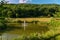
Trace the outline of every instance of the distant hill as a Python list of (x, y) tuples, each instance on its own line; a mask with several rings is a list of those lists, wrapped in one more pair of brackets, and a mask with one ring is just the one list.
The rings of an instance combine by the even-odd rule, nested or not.
[(38, 17), (60, 17), (60, 5), (56, 4), (4, 4), (2, 7), (0, 4), (0, 18), (4, 17), (15, 18), (25, 18)]

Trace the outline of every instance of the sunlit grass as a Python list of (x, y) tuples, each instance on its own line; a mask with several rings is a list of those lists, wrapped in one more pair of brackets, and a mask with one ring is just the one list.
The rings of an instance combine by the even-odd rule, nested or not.
[(17, 23), (8, 23), (10, 24), (7, 23), (8, 28), (11, 28), (5, 32), (7, 33), (10, 34), (18, 34), (22, 37), (16, 38), (18, 39), (14, 38), (11, 40), (55, 40), (53, 39), (59, 40), (60, 36), (59, 38), (60, 32), (60, 21), (59, 21), (54, 18), (51, 18), (53, 19), (49, 22), (41, 21), (37, 23), (27, 23), (27, 25), (25, 31), (22, 23), (15, 22)]

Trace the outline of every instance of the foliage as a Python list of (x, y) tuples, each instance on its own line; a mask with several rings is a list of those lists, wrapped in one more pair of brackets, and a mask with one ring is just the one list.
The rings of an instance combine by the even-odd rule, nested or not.
[(6, 18), (0, 18), (0, 32), (4, 32), (7, 28), (6, 22), (8, 22), (4, 19)]
[[(59, 40), (60, 39), (60, 34), (53, 34), (53, 33), (51, 33), (51, 31), (49, 31), (49, 33), (47, 32), (47, 34), (39, 34), (39, 33), (34, 33), (28, 36), (27, 35), (23, 35), (18, 38), (14, 40), (57, 40), (57, 39)], [(53, 31), (52, 31), (53, 32)], [(51, 34), (50, 33), (51, 33)]]
[(33, 17), (55, 17), (56, 14), (59, 18), (58, 12), (59, 14), (60, 12), (60, 5), (54, 4), (40, 4), (42, 5), (36, 4), (3, 4), (5, 5), (1, 4), (4, 6), (0, 7), (0, 15), (1, 13), (0, 17), (4, 17), (15, 18), (20, 18)]
[(15, 39), (16, 40), (60, 40), (60, 31), (59, 33), (60, 27), (60, 21), (57, 21), (56, 18), (52, 18), (51, 22), (49, 23), (50, 27), (49, 25), (50, 29), (50, 30), (45, 33), (39, 34), (41, 33), (32, 33), (29, 35), (25, 35), (19, 38)]

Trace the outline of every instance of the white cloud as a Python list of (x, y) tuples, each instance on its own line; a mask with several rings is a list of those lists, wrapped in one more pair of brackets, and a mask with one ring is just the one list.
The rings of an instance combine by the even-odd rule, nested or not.
[(4, 0), (9, 2), (7, 3), (11, 3), (10, 0), (6, 0)]
[(32, 0), (19, 0), (19, 3), (27, 3)]
[(19, 0), (19, 3), (26, 3), (28, 1), (24, 0)]
[[(18, 3), (28, 3), (32, 1), (33, 0), (18, 0), (17, 4)], [(11, 3), (15, 2), (16, 4), (15, 0), (6, 0), (4, 0), (9, 2), (7, 3)], [(0, 1), (1, 1), (2, 0), (0, 0)]]

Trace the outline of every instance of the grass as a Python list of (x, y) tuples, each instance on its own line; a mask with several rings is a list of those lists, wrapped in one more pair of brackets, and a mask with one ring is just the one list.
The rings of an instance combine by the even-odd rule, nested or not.
[(15, 30), (9, 31), (9, 33), (12, 33), (15, 34), (16, 32), (17, 34), (22, 34), (24, 33), (29, 35), (30, 33), (35, 33), (35, 32), (42, 33), (42, 32), (45, 32), (49, 30), (47, 23), (46, 24), (45, 23), (39, 23), (39, 24), (29, 23), (29, 24), (28, 23), (24, 32), (24, 27), (23, 26), (19, 26), (22, 27), (21, 29), (17, 29), (17, 27), (16, 26), (18, 26), (19, 27), (18, 25), (15, 26), (15, 25), (12, 25), (10, 24), (12, 26), (16, 27), (16, 29)]
[[(60, 40), (60, 32), (59, 31), (60, 31), (60, 21), (55, 20), (55, 18), (54, 18), (50, 21), (50, 23), (41, 22), (37, 24), (34, 24), (34, 25), (33, 24), (29, 24), (29, 26), (26, 28), (25, 32), (26, 34), (28, 33), (28, 35), (25, 36), (21, 38), (19, 38), (14, 40)], [(32, 35), (29, 35), (29, 33), (31, 34), (31, 33), (33, 33)], [(36, 35), (36, 32), (38, 35)], [(31, 30), (29, 31), (29, 30)], [(41, 32), (43, 32), (41, 33)], [(46, 31), (46, 32), (45, 31)], [(45, 32), (45, 33), (44, 32)], [(29, 35), (29, 36), (28, 36)]]
[[(8, 28), (10, 26), (10, 27), (13, 27), (13, 28), (16, 27), (17, 29), (11, 31), (9, 33), (13, 33), (14, 34), (14, 33), (21, 34), (25, 33), (25, 34), (35, 33), (35, 32), (38, 32), (38, 33), (43, 33), (43, 32), (45, 33), (46, 32), (49, 31), (51, 29), (52, 31), (53, 29), (56, 30), (55, 28), (57, 28), (58, 29), (57, 26), (59, 26), (60, 22), (55, 20), (55, 18), (33, 18), (31, 19), (31, 18), (25, 18), (23, 19), (23, 18), (17, 18), (18, 21), (20, 20), (24, 20), (25, 19), (25, 20), (28, 20), (28, 22), (34, 21), (34, 19), (38, 20), (39, 19), (40, 21), (36, 24), (35, 23), (27, 23), (26, 30), (24, 31), (24, 27), (22, 26), (22, 23), (18, 23), (17, 20), (15, 24), (14, 21), (12, 23), (7, 23)], [(9, 19), (9, 21), (12, 21), (14, 18)], [(47, 20), (49, 20), (48, 22), (46, 22)], [(20, 27), (20, 30), (19, 27)], [(51, 19), (53, 19), (51, 20)], [(43, 20), (41, 21), (41, 20)], [(15, 20), (16, 20), (16, 19)], [(30, 20), (29, 19), (30, 19)], [(46, 21), (45, 21), (46, 20)]]
[[(16, 38), (13, 38), (13, 40), (60, 40), (59, 38), (60, 38), (60, 32), (59, 32), (60, 31), (60, 21), (59, 20), (56, 20), (56, 18), (51, 18), (51, 20), (47, 22), (47, 21), (45, 21), (45, 19), (43, 20), (43, 19), (41, 19), (42, 21), (40, 21), (38, 23), (27, 23), (26, 29), (24, 30), (24, 28), (23, 28), (22, 23), (19, 23), (16, 21), (16, 23), (13, 23), (13, 22), (12, 23), (7, 23), (7, 26), (11, 28), (10, 30), (7, 30), (7, 33), (9, 33), (9, 34), (19, 34), (21, 37), (18, 38), (16, 39)], [(28, 22), (31, 22), (31, 20), (29, 20)], [(38, 19), (36, 19), (37, 21)], [(33, 19), (32, 20), (34, 21)], [(46, 20), (48, 20), (46, 19)], [(28, 20), (28, 19), (27, 19)], [(39, 19), (40, 20), (40, 19)], [(11, 20), (10, 20), (11, 21)], [(13, 29), (12, 29), (13, 28)]]
[[(46, 22), (50, 22), (51, 20), (51, 18), (6, 18), (6, 20), (10, 21), (8, 22), (15, 22), (19, 20), (21, 21), (25, 21), (24, 20), (29, 22), (33, 21), (37, 21)], [(11, 21), (11, 20), (12, 20), (13, 21)]]

